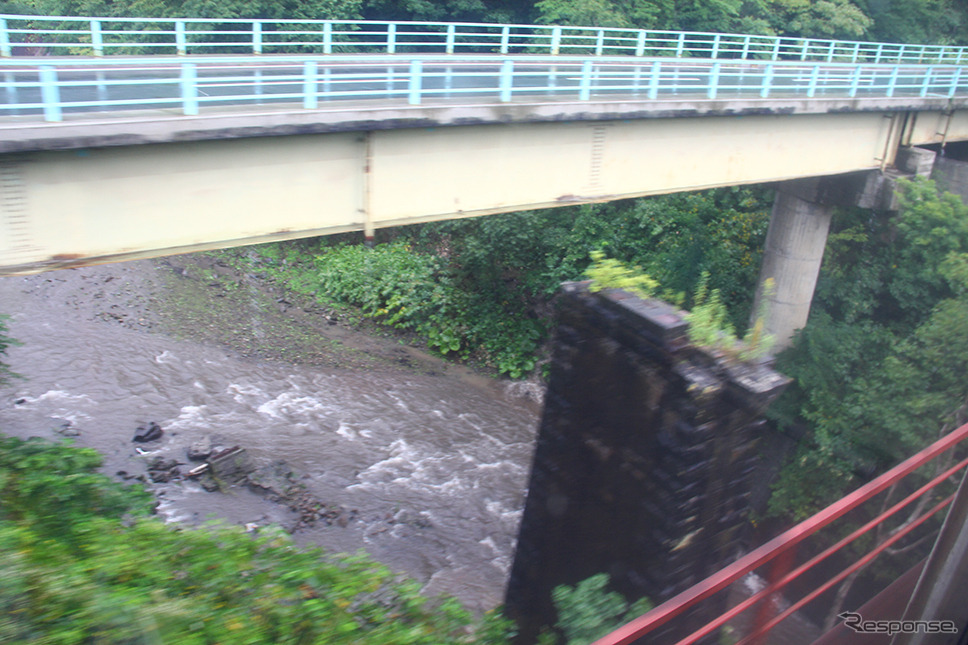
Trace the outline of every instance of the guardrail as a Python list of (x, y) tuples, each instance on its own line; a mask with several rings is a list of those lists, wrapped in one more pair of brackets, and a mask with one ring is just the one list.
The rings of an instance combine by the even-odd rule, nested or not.
[(323, 102), (346, 100), (389, 102), (390, 106), (436, 104), (459, 98), (480, 103), (506, 103), (516, 100), (562, 100), (573, 101), (689, 99), (694, 100), (741, 99), (935, 97), (945, 99), (968, 95), (968, 77), (960, 66), (920, 66), (820, 64), (720, 60), (716, 61), (631, 60), (619, 58), (564, 59), (551, 57), (437, 57), (282, 56), (259, 59), (251, 57), (220, 57), (116, 59), (0, 59), (0, 115), (40, 116), (47, 122), (61, 121), (66, 114), (142, 109), (174, 109), (185, 115), (197, 115), (203, 109), (231, 104), (294, 105), (306, 109), (318, 109)]
[(79, 55), (228, 53), (243, 54), (284, 53), (365, 53), (410, 54), (418, 53), (569, 54), (605, 56), (617, 55), (690, 57), (694, 58), (912, 64), (960, 64), (968, 59), (965, 47), (903, 44), (735, 34), (570, 26), (473, 23), (405, 22), (313, 20), (185, 19), (0, 15), (0, 57), (46, 53)]
[[(610, 634), (596, 641), (592, 645), (628, 645), (652, 634), (675, 618), (684, 614), (760, 567), (772, 565), (770, 580), (762, 589), (679, 641), (676, 645), (690, 645), (710, 636), (745, 612), (757, 607), (757, 613), (748, 632), (739, 639), (733, 633), (732, 641), (742, 645), (759, 642), (782, 622), (831, 589), (868, 565), (879, 555), (912, 533), (952, 503), (955, 494), (938, 493), (938, 487), (953, 479), (960, 479), (968, 463), (968, 458), (955, 462), (952, 451), (968, 439), (968, 425), (963, 425), (880, 476), (711, 576)], [(885, 491), (894, 491), (920, 468), (943, 456), (949, 460), (947, 464), (936, 463), (935, 472), (924, 476), (921, 485), (888, 508), (884, 501), (879, 512), (869, 513), (870, 519), (795, 568), (790, 567), (797, 546)], [(789, 590), (792, 583), (847, 546), (863, 538), (870, 538), (874, 530), (913, 505), (901, 523), (885, 532), (887, 536), (852, 564), (839, 568), (838, 573), (779, 611), (776, 597), (781, 591)]]

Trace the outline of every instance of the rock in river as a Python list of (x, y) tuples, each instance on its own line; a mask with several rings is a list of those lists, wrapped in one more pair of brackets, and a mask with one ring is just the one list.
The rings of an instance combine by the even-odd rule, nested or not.
[(161, 428), (157, 423), (152, 421), (146, 426), (139, 426), (136, 430), (133, 439), (134, 442), (149, 442), (159, 439), (164, 434)]

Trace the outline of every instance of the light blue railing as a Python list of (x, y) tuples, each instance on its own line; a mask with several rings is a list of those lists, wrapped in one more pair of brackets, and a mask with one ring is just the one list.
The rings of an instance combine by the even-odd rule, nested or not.
[(463, 56), (284, 56), (162, 57), (101, 59), (36, 57), (0, 59), (0, 115), (57, 122), (69, 115), (74, 120), (131, 110), (160, 110), (188, 116), (225, 105), (257, 105), (289, 109), (319, 109), (325, 104), (355, 110), (363, 100), (379, 106), (497, 104), (518, 101), (652, 101), (677, 99), (683, 101), (813, 99), (863, 99), (876, 108), (875, 100), (888, 98), (947, 99), (968, 96), (968, 75), (957, 65), (902, 65), (786, 62), (780, 61), (596, 58)]
[(480, 23), (396, 22), (371, 21), (178, 19), (0, 15), (0, 57), (35, 54), (79, 55), (220, 53), (225, 54), (371, 53), (392, 54), (570, 54), (603, 56), (632, 55), (640, 57), (664, 56), (722, 59), (912, 64), (968, 64), (965, 47), (920, 45), (750, 35), (609, 28)]

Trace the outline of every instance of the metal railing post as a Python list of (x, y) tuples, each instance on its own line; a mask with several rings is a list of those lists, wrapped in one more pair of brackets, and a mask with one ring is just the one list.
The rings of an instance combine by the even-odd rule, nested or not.
[(9, 37), (8, 27), (6, 19), (0, 18), (0, 56), (6, 57), (10, 57), (12, 53), (11, 43)]
[(561, 27), (557, 26), (552, 28), (552, 32), (550, 46), (550, 55), (558, 55), (560, 52), (560, 45), (562, 33)]
[(421, 101), (422, 79), (421, 75), (422, 71), (422, 62), (418, 60), (411, 61), (409, 76), (408, 99), (409, 105), (420, 105)]
[(261, 97), (255, 102), (258, 104), (262, 104), (263, 102), (261, 98), (264, 92), (263, 85), (263, 77), (261, 69), (255, 69), (253, 77), (254, 78), (253, 85), (253, 94), (258, 97)]
[(263, 49), (262, 30), (262, 25), (260, 21), (254, 21), (252, 24), (252, 38), (253, 54), (261, 54)]
[(96, 86), (98, 99), (100, 101), (107, 101), (107, 87), (105, 83), (105, 75), (103, 70), (98, 70), (96, 73), (96, 78), (97, 82)]
[(856, 64), (858, 61), (860, 47), (860, 43), (856, 41), (852, 54), (852, 59), (851, 57), (852, 62)]
[(857, 94), (859, 88), (859, 84), (861, 73), (861, 66), (856, 66), (852, 73), (851, 78), (849, 92), (849, 98), (855, 98)]
[(883, 50), (883, 43), (878, 43), (877, 47), (875, 51), (875, 56), (874, 63), (879, 64), (882, 56)]
[(331, 22), (326, 22), (323, 26), (323, 54), (332, 54), (333, 50), (333, 27)]
[(766, 66), (766, 67), (760, 91), (760, 97), (764, 99), (769, 97), (770, 92), (774, 75), (774, 65), (770, 64)]
[(604, 46), (604, 30), (599, 29), (597, 33), (596, 41), (595, 56), (601, 56), (603, 52)]
[(635, 56), (640, 57), (644, 55), (645, 47), (647, 36), (647, 32), (644, 30), (639, 30), (636, 43)]
[(718, 86), (721, 69), (721, 62), (715, 62), (710, 70), (709, 79), (709, 84), (707, 90), (707, 98), (712, 99), (716, 98), (718, 91)]
[(820, 65), (815, 65), (811, 73), (810, 81), (808, 87), (807, 94), (808, 98), (812, 98), (815, 96), (818, 83), (820, 70)]
[(682, 57), (684, 51), (685, 45), (685, 32), (680, 32), (678, 37), (676, 51), (676, 57)]
[(500, 74), (500, 102), (510, 102), (513, 85), (513, 70), (514, 64), (512, 60), (507, 60), (502, 63)]
[(751, 40), (751, 36), (747, 35), (744, 39), (743, 46), (740, 58), (744, 60), (748, 59), (750, 50)]
[[(18, 102), (18, 95), (16, 83), (16, 77), (11, 72), (4, 72), (3, 77), (3, 83), (5, 87), (6, 100), (9, 105), (16, 105)], [(12, 114), (16, 114), (19, 112), (15, 109), (10, 112)]]
[(454, 54), (456, 35), (456, 29), (455, 25), (451, 24), (447, 26), (446, 45), (445, 49), (447, 54)]
[(963, 68), (959, 67), (955, 69), (952, 79), (951, 85), (949, 91), (948, 97), (951, 98), (955, 95), (960, 79), (962, 69)]
[(716, 59), (718, 56), (720, 47), (721, 35), (717, 33), (714, 37), (711, 52), (711, 58)]
[(774, 41), (774, 45), (771, 60), (776, 61), (779, 59), (779, 55), (781, 44), (781, 40), (778, 36)]
[(396, 23), (388, 24), (387, 39), (387, 53), (392, 54), (396, 53)]
[(893, 97), (894, 93), (899, 72), (899, 67), (895, 66), (892, 70), (889, 80), (886, 95), (888, 97)]
[(178, 55), (185, 55), (187, 52), (187, 42), (184, 21), (179, 20), (175, 22), (175, 28), (176, 50)]
[(653, 100), (657, 98), (661, 77), (661, 61), (656, 61), (652, 63), (649, 85), (649, 91), (648, 95), (649, 99)]
[(510, 26), (504, 26), (501, 33), (500, 52), (503, 56), (504, 55), (508, 54), (509, 50), (510, 30)]
[(807, 59), (811, 42), (811, 39), (803, 39), (803, 42), (800, 59), (801, 61), (805, 61)]
[(199, 113), (196, 64), (192, 63), (181, 63), (180, 86), (180, 90), (183, 109), (183, 113), (188, 116), (193, 116)]
[(924, 78), (920, 92), (920, 97), (926, 97), (930, 86), (931, 80), (934, 70), (934, 66), (928, 66), (924, 71)]
[(591, 94), (591, 84), (593, 72), (593, 65), (592, 61), (585, 61), (583, 64), (579, 90), (579, 100), (584, 101), (589, 101)]
[(317, 73), (318, 69), (318, 65), (316, 61), (305, 61), (303, 67), (303, 105), (304, 109), (314, 109), (318, 107), (318, 78)]
[(103, 55), (103, 41), (101, 27), (101, 22), (98, 20), (91, 20), (90, 22), (91, 42), (94, 55), (99, 57)]
[(49, 65), (44, 65), (39, 68), (39, 76), (42, 101), (45, 121), (52, 122), (58, 122), (62, 121), (62, 110), (60, 102), (60, 96), (56, 68)]

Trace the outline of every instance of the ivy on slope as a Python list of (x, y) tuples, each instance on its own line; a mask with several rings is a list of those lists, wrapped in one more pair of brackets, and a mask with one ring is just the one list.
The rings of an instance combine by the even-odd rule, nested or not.
[(601, 251), (618, 261), (640, 266), (664, 286), (662, 296), (689, 307), (685, 294), (694, 292), (703, 275), (708, 275), (708, 288), (719, 293), (734, 328), (745, 328), (759, 268), (761, 250), (768, 223), (771, 194), (763, 189), (737, 188), (431, 223), (380, 231), (388, 242), (371, 247), (334, 242), (327, 238), (257, 246), (253, 252), (228, 252), (229, 256), (249, 262), (249, 268), (278, 280), (288, 288), (329, 303), (357, 306), (362, 314), (390, 326), (414, 332), (442, 354), (487, 365), (515, 379), (526, 375), (536, 367), (552, 326), (551, 300), (564, 280), (582, 280), (593, 253)]
[(401, 238), (372, 248), (359, 245), (326, 246), (326, 239), (295, 245), (270, 244), (257, 247), (262, 270), (291, 289), (315, 297), (322, 302), (356, 306), (362, 315), (396, 328), (413, 331), (425, 339), (429, 346), (442, 354), (480, 362), (514, 378), (520, 378), (534, 369), (538, 349), (547, 335), (547, 323), (535, 317), (519, 302), (505, 295), (482, 294), (466, 288), (440, 255), (416, 252), (407, 240)]
[(185, 645), (356, 643), (383, 645), (461, 643), (507, 643), (507, 623), (493, 614), (478, 623), (451, 598), (430, 602), (419, 594), (419, 584), (404, 581), (364, 556), (333, 558), (316, 549), (297, 549), (282, 531), (254, 536), (235, 528), (214, 526), (201, 529), (178, 529), (146, 516), (153, 502), (144, 490), (123, 486), (96, 472), (101, 459), (94, 451), (33, 439), (26, 441), (0, 436), (0, 609), (0, 642), (43, 645), (162, 643)]

